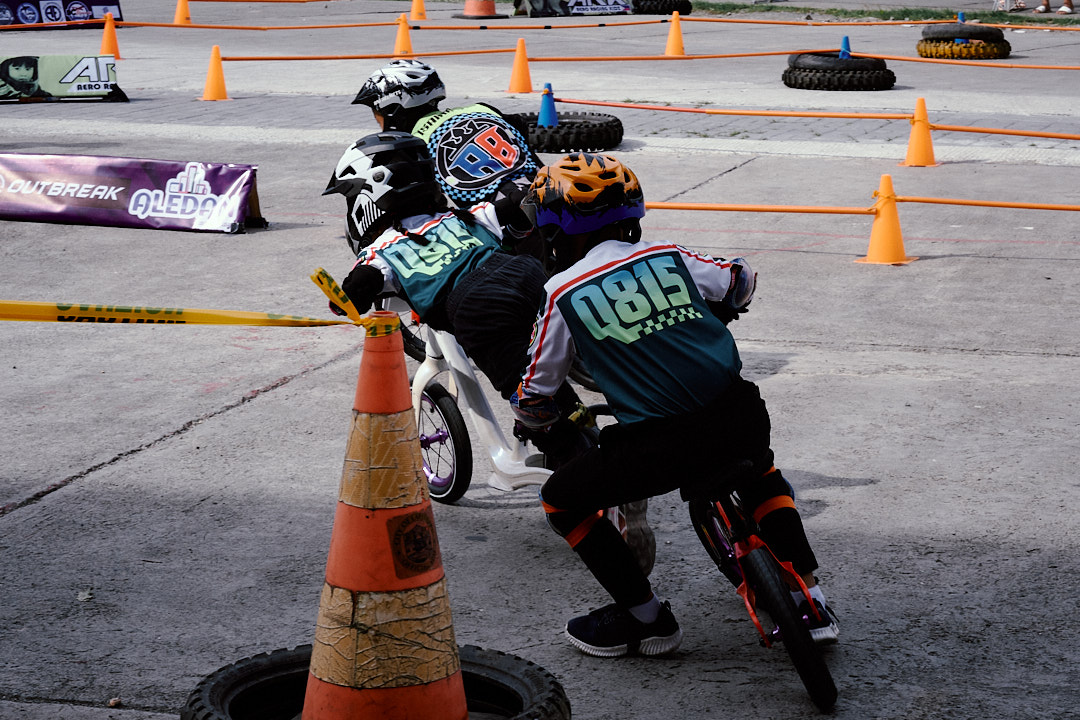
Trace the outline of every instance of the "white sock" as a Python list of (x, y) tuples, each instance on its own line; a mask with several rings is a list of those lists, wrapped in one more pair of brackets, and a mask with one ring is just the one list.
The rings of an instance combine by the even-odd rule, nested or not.
[(656, 621), (660, 610), (660, 602), (654, 594), (646, 603), (629, 608), (629, 611), (636, 619), (645, 624), (650, 624)]
[[(809, 593), (811, 597), (819, 602), (824, 606), (826, 605), (825, 597), (820, 585), (816, 585), (809, 588)], [(797, 605), (805, 601), (805, 596), (801, 590), (797, 591), (792, 591), (791, 595)]]

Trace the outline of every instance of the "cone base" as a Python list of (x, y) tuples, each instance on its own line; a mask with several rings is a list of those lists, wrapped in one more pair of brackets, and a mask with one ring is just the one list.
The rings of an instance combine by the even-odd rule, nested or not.
[(935, 167), (943, 164), (939, 162), (932, 162), (928, 163), (922, 162), (909, 162), (905, 161), (897, 164), (900, 167)]
[(868, 256), (856, 258), (855, 262), (859, 263), (870, 264), (903, 265), (908, 264), (918, 259), (918, 256), (910, 257), (904, 257), (898, 260), (876, 260), (872, 259)]
[(461, 19), (504, 19), (510, 17), (507, 15), (496, 14), (492, 15), (474, 15), (456, 14), (451, 17)]

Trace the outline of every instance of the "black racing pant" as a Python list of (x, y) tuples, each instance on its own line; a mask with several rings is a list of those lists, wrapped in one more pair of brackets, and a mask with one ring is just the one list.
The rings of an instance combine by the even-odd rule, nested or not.
[(534, 324), (544, 298), (544, 285), (547, 278), (540, 260), (527, 255), (511, 255), (501, 252), (493, 255), (476, 269), (467, 275), (451, 293), (447, 301), (447, 315), (454, 334), (461, 347), (504, 398), (509, 398), (517, 386), (528, 362), (528, 350)]
[(748, 510), (757, 516), (765, 540), (781, 560), (790, 561), (799, 574), (810, 573), (818, 566), (791, 497), (791, 488), (773, 464), (769, 446), (770, 424), (767, 410), (756, 385), (742, 379), (719, 398), (700, 411), (681, 416), (606, 427), (601, 432), (598, 446), (590, 449), (558, 469), (541, 487), (541, 497), (551, 525), (573, 547), (599, 582), (618, 604), (629, 608), (649, 598), (650, 584), (622, 537), (600, 511), (609, 507), (671, 492), (686, 484), (697, 484), (717, 471), (720, 461), (752, 459), (762, 473), (752, 485), (737, 490)]

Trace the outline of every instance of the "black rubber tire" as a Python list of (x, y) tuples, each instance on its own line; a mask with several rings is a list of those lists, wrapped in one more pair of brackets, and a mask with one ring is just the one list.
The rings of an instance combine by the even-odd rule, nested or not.
[(896, 81), (895, 75), (891, 70), (845, 71), (812, 70), (788, 67), (783, 71), (782, 80), (787, 87), (798, 89), (836, 91), (872, 91), (887, 90), (893, 87)]
[(1004, 40), (1004, 34), (1000, 28), (983, 26), (978, 24), (960, 23), (939, 23), (925, 26), (922, 31), (921, 37), (928, 40), (937, 39), (943, 40), (970, 39), (995, 42), (1000, 42)]
[(426, 357), (426, 344), (419, 332), (420, 323), (416, 322), (413, 318), (411, 312), (401, 314), (401, 329), (405, 354), (417, 362), (423, 362)]
[(885, 61), (879, 58), (866, 58), (860, 57), (840, 58), (838, 52), (830, 53), (800, 53), (788, 55), (788, 68), (821, 71), (834, 71), (854, 72), (877, 71), (883, 70), (887, 67)]
[(1011, 52), (1011, 45), (1006, 41), (981, 41), (958, 43), (953, 40), (924, 40), (917, 42), (917, 52), (919, 56), (925, 58), (974, 60), (1007, 58)]
[(680, 16), (690, 15), (692, 11), (692, 4), (691, 0), (639, 0), (633, 3), (633, 10), (634, 14), (646, 15), (670, 15), (674, 12), (679, 12)]
[(783, 644), (814, 704), (823, 712), (829, 712), (835, 704), (838, 693), (832, 677), (819, 649), (810, 636), (809, 629), (798, 610), (787, 586), (781, 579), (777, 562), (767, 548), (757, 548), (742, 558), (742, 566), (749, 584), (755, 595), (757, 608), (764, 610), (779, 628)]
[(520, 113), (519, 117), (527, 124), (529, 130), (528, 137), (530, 146), (535, 152), (562, 153), (578, 151), (599, 151), (613, 149), (621, 143), (623, 136), (623, 127), (620, 119), (610, 114), (584, 112), (558, 112), (558, 124), (554, 127), (537, 127), (538, 113)]
[[(290, 649), (281, 649), (247, 658), (220, 669), (201, 681), (191, 693), (180, 715), (181, 720), (295, 720), (302, 712), (312, 648), (310, 644)], [(514, 720), (568, 720), (571, 716), (569, 702), (561, 685), (553, 675), (530, 661), (502, 652), (466, 645), (459, 648), (465, 696), (470, 713), (489, 713)]]
[(471, 441), (466, 424), (454, 397), (438, 382), (430, 382), (423, 391), (418, 426), (421, 443), (421, 451), (431, 499), (444, 504), (454, 504), (465, 494), (470, 486), (473, 469)]

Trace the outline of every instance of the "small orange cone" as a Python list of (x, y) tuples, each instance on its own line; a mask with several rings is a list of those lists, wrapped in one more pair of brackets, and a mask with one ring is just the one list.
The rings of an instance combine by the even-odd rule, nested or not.
[(918, 259), (917, 257), (907, 257), (905, 253), (896, 205), (896, 198), (893, 188), (891, 176), (886, 174), (881, 177), (879, 188), (875, 193), (876, 200), (874, 208), (875, 216), (872, 226), (870, 242), (867, 256), (855, 259), (860, 263), (900, 265), (906, 264)]
[(530, 72), (529, 70), (525, 42), (524, 38), (519, 38), (517, 42), (514, 61), (512, 70), (512, 74), (508, 92), (515, 93), (529, 93), (533, 92)]
[(398, 26), (394, 50), (395, 55), (409, 54), (413, 53), (409, 32), (408, 20), (406, 14), (402, 13), (397, 20)]
[[(393, 332), (382, 334), (374, 327), (365, 338), (315, 634), (301, 720), (346, 720), (366, 718), (385, 720), (466, 720), (468, 714), (463, 679), (422, 457), (399, 327), (395, 323)], [(397, 320), (395, 313), (380, 311), (369, 317)]]
[(410, 11), (409, 18), (411, 21), (426, 20), (426, 11), (423, 0), (413, 0)]
[(175, 25), (188, 25), (192, 24), (189, 9), (188, 0), (177, 0), (177, 3), (173, 23)]
[(913, 118), (911, 122), (912, 126), (909, 138), (909, 144), (905, 160), (901, 166), (923, 167), (936, 166), (932, 144), (931, 133), (924, 98), (918, 98)]
[(114, 19), (111, 12), (105, 13), (105, 22), (101, 46), (99, 55), (111, 55), (117, 60), (121, 60), (117, 42), (116, 32)]
[(212, 52), (203, 95), (201, 99), (205, 101), (212, 101), (229, 100), (226, 90), (221, 57), (219, 45), (213, 45)]
[(665, 53), (666, 56), (683, 56), (685, 53), (680, 24), (680, 17), (678, 11), (673, 11), (671, 18), (671, 27), (669, 31)]

